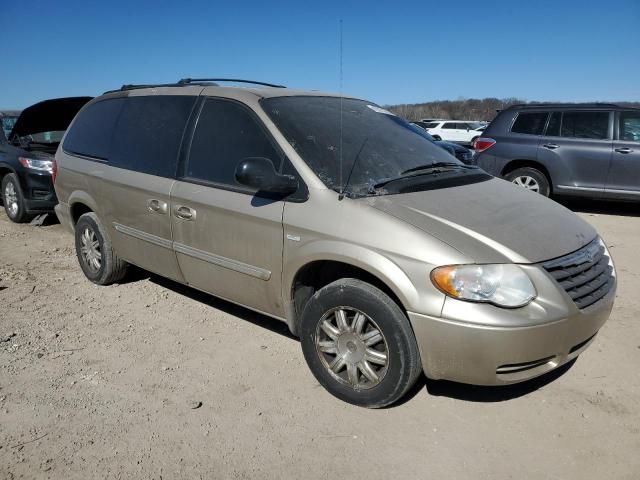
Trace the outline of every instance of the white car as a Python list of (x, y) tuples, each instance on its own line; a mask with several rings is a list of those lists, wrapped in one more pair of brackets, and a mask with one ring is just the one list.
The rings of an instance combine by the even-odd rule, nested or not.
[(476, 122), (451, 120), (445, 121), (435, 121), (428, 123), (425, 127), (428, 132), (437, 140), (443, 140), (472, 146), (475, 140), (480, 137), (482, 132), (476, 130), (479, 126)]

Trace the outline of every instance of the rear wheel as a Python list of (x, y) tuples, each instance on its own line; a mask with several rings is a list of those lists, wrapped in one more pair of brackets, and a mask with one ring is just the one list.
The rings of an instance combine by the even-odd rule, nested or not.
[(100, 285), (107, 285), (121, 280), (126, 275), (127, 263), (118, 257), (112, 246), (109, 238), (95, 213), (91, 212), (82, 215), (75, 226), (75, 243), (77, 256), (81, 267), (86, 277), (93, 282)]
[(303, 312), (300, 331), (304, 356), (312, 372), (321, 385), (337, 398), (356, 405), (372, 408), (380, 408), (396, 402), (413, 386), (421, 371), (421, 363), (415, 338), (407, 318), (398, 305), (387, 295), (376, 287), (356, 279), (343, 279), (334, 282), (317, 291), (309, 301)]
[(532, 167), (522, 167), (524, 168), (519, 168), (505, 175), (505, 178), (515, 184), (528, 190), (548, 197), (550, 194), (550, 184), (548, 179), (544, 173)]
[(27, 213), (26, 209), (24, 197), (17, 174), (11, 173), (4, 176), (1, 183), (3, 206), (4, 204), (5, 211), (10, 220), (16, 223), (23, 223), (29, 221), (32, 216)]

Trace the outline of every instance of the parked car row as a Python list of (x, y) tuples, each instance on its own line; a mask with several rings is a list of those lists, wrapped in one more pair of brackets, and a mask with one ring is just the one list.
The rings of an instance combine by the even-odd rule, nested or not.
[(479, 122), (474, 122), (454, 120), (433, 120), (429, 122), (419, 121), (414, 123), (423, 128), (437, 140), (443, 140), (473, 147), (474, 142), (480, 137), (486, 125)]
[[(603, 240), (589, 224), (556, 203), (495, 178), (478, 167), (459, 162), (422, 129), (365, 100), (246, 81), (252, 88), (222, 87), (216, 79), (184, 80), (171, 84), (122, 87), (86, 102), (69, 125), (53, 160), (38, 158), (44, 171), (50, 171), (59, 203), (54, 208), (59, 219), (74, 235), (79, 266), (89, 280), (101, 286), (120, 281), (131, 264), (286, 322), (291, 332), (300, 337), (304, 357), (314, 376), (333, 396), (357, 405), (376, 408), (397, 402), (421, 376), (485, 385), (509, 384), (536, 377), (576, 358), (588, 347), (608, 317), (615, 298), (616, 276), (612, 258)], [(33, 140), (12, 147), (20, 158), (33, 158)], [(20, 139), (36, 131), (16, 126), (12, 135)], [(530, 219), (544, 219), (544, 229)], [(57, 122), (56, 132), (68, 126)], [(14, 175), (3, 169), (4, 178)]]
[(532, 191), (548, 196), (552, 194), (624, 200), (640, 200), (640, 110), (613, 104), (551, 104), (517, 105), (501, 111), (476, 142), (476, 163), (491, 175), (502, 177)]

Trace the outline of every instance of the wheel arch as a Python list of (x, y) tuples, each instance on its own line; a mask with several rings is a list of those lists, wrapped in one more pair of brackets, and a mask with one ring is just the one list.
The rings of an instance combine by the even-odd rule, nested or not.
[(319, 242), (302, 248), (308, 252), (299, 252), (298, 261), (292, 262), (286, 266), (283, 277), (283, 294), (287, 307), (287, 322), (292, 333), (297, 334), (298, 321), (308, 301), (317, 290), (332, 282), (341, 278), (356, 278), (374, 285), (392, 298), (404, 312), (408, 311), (408, 306), (417, 302), (418, 293), (408, 276), (401, 270), (399, 266), (383, 255), (358, 246), (339, 242)]
[(85, 192), (79, 191), (75, 191), (70, 195), (68, 200), (69, 208), (69, 213), (72, 226), (75, 226), (80, 216), (89, 212), (97, 212), (96, 203), (90, 195)]
[(535, 160), (516, 159), (509, 162), (504, 166), (501, 172), (501, 176), (504, 177), (515, 170), (519, 168), (523, 168), (527, 167), (536, 169), (542, 172), (546, 177), (548, 181), (551, 192), (552, 194), (554, 185), (552, 179), (550, 171), (541, 163)]

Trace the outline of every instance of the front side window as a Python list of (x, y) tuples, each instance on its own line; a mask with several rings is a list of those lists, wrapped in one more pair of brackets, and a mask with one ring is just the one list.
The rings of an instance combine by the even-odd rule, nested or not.
[(446, 123), (445, 122), (441, 128), (444, 129), (456, 129), (458, 128), (458, 124), (450, 122)]
[(535, 135), (541, 135), (545, 125), (548, 114), (548, 112), (527, 112), (518, 114), (518, 115), (511, 129), (511, 132), (516, 133)]
[(438, 127), (439, 123), (440, 122), (431, 122), (427, 124), (426, 124), (425, 128), (429, 129), (436, 128)]
[(254, 116), (243, 106), (233, 101), (214, 99), (207, 99), (200, 113), (190, 149), (190, 154), (185, 176), (191, 178), (223, 185), (238, 187), (235, 177), (235, 172), (238, 164), (244, 159), (250, 157), (262, 157), (270, 159), (278, 171), (281, 167), (282, 157), (274, 147)]
[(620, 112), (619, 123), (619, 138), (622, 140), (640, 142), (640, 112), (626, 111), (628, 112)]
[(262, 99), (261, 105), (283, 135), (321, 181), (329, 188), (353, 197), (388, 194), (453, 186), (451, 182), (475, 183), (482, 171), (473, 167), (467, 167), (433, 142), (430, 136), (422, 129), (377, 106), (365, 101), (338, 97), (304, 96), (287, 96)]
[(609, 126), (609, 112), (568, 111), (570, 112), (564, 112), (562, 121), (561, 136), (564, 137), (590, 139), (607, 139)]

